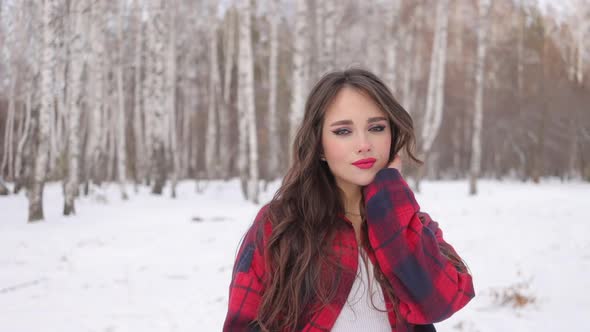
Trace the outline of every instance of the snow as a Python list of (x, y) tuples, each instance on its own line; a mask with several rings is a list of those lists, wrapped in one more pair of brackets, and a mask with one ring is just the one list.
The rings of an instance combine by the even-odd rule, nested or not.
[[(196, 193), (193, 181), (179, 184), (177, 199), (152, 196), (146, 187), (126, 201), (122, 201), (115, 185), (77, 201), (78, 214), (73, 217), (62, 217), (63, 200), (59, 183), (46, 186), (44, 207), (46, 222), (26, 224), (27, 202), (24, 194), (0, 198), (0, 331), (22, 332), (37, 331), (79, 332), (84, 331), (118, 332), (129, 331), (220, 331), (225, 315), (231, 271), (238, 244), (260, 206), (242, 200), (238, 181), (208, 183), (203, 193)], [(562, 183), (555, 180), (546, 180), (540, 185), (513, 181), (501, 182), (486, 180), (480, 182), (480, 196), (467, 196), (467, 182), (460, 181), (425, 182), (417, 198), (423, 210), (440, 223), (446, 240), (452, 244), (468, 264), (473, 274), (477, 296), (468, 306), (448, 320), (437, 325), (438, 331), (536, 331), (577, 330), (582, 323), (583, 314), (590, 312), (590, 244), (586, 237), (590, 230), (590, 214), (584, 209), (590, 199), (590, 184), (579, 182)], [(526, 298), (534, 298), (533, 303), (516, 308), (509, 304), (500, 304), (494, 295), (514, 287)], [(264, 194), (260, 202), (267, 202), (280, 184), (275, 181)]]

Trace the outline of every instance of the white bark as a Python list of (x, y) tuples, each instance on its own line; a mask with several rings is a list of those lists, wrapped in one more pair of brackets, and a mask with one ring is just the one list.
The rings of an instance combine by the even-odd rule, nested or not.
[(488, 24), (488, 13), (490, 8), (490, 4), (489, 0), (479, 0), (479, 25), (477, 33), (477, 54), (475, 76), (475, 99), (473, 124), (472, 151), (470, 167), (470, 186), (469, 193), (473, 195), (477, 194), (477, 181), (481, 168), (481, 158), (482, 150), (481, 135), (483, 119), (483, 96), (485, 80), (485, 63), (487, 42)]
[(308, 48), (305, 36), (307, 33), (307, 24), (306, 22), (308, 9), (307, 8), (306, 0), (296, 0), (295, 5), (296, 9), (295, 20), (294, 43), (293, 56), (293, 79), (291, 103), (290, 117), (289, 144), (289, 164), (293, 164), (291, 149), (297, 130), (301, 123), (304, 111), (304, 95), (306, 91), (306, 70), (305, 55)]
[(117, 47), (118, 54), (116, 72), (118, 108), (116, 112), (116, 123), (117, 165), (117, 179), (119, 183), (122, 199), (126, 200), (128, 197), (126, 187), (127, 176), (126, 173), (126, 140), (125, 129), (126, 125), (125, 120), (125, 106), (124, 81), (124, 54), (123, 49), (125, 41), (123, 37), (123, 26), (124, 20), (123, 5), (119, 4), (118, 22), (117, 27), (118, 43)]
[(420, 39), (415, 37), (422, 33), (423, 20), (424, 18), (423, 11), (424, 13), (423, 5), (419, 3), (416, 7), (412, 25), (414, 25), (406, 37), (405, 50), (405, 58), (409, 63), (405, 66), (404, 77), (404, 84), (402, 89), (403, 97), (403, 102), (408, 113), (412, 114), (417, 103), (416, 104), (417, 89), (414, 83), (422, 76), (422, 60), (423, 54)]
[[(577, 38), (576, 47), (577, 51), (576, 74), (576, 79), (577, 83), (581, 86), (583, 82), (584, 68), (584, 60), (585, 46), (585, 42), (587, 42), (586, 37), (587, 31), (590, 27), (590, 23), (587, 21), (583, 21), (581, 25), (580, 29), (577, 34)], [(590, 10), (588, 14), (590, 17)]]
[(103, 121), (104, 105), (105, 101), (104, 86), (105, 74), (104, 61), (105, 57), (104, 40), (104, 9), (100, 0), (92, 3), (92, 8), (90, 21), (91, 29), (90, 35), (91, 39), (90, 44), (92, 49), (89, 67), (89, 80), (90, 86), (89, 93), (91, 94), (89, 102), (88, 131), (88, 137), (85, 160), (87, 181), (96, 181), (99, 179), (100, 161), (102, 155), (103, 145), (101, 141), (106, 125)]
[(323, 29), (323, 37), (324, 43), (322, 46), (322, 58), (321, 62), (322, 66), (321, 71), (325, 72), (329, 71), (333, 69), (335, 64), (334, 58), (335, 54), (336, 28), (336, 5), (335, 0), (327, 0), (321, 1), (323, 4), (323, 12), (324, 16)]
[(576, 162), (578, 154), (578, 144), (579, 139), (578, 130), (578, 125), (574, 118), (569, 120), (569, 132), (571, 137), (569, 138), (568, 161), (568, 170), (567, 174), (569, 178), (577, 177), (581, 175), (576, 168)]
[[(314, 48), (314, 62), (311, 64), (316, 67), (312, 68), (314, 75), (314, 79), (318, 78), (317, 76), (321, 74), (325, 69), (323, 62), (324, 60), (323, 55), (324, 35), (324, 31), (325, 13), (324, 13), (326, 1), (316, 1), (312, 10), (309, 11), (315, 11), (314, 20), (313, 30), (314, 32), (313, 36)], [(272, 20), (277, 19), (272, 15), (275, 15), (273, 11), (275, 11), (272, 7), (277, 5), (272, 3), (272, 0), (269, 3), (269, 21), (270, 29), (272, 30)], [(272, 35), (272, 31), (270, 32)]]
[(444, 88), (447, 42), (448, 12), (448, 0), (442, 0), (437, 3), (437, 14), (435, 34), (431, 60), (426, 109), (422, 133), (422, 149), (425, 155), (429, 153), (435, 138), (437, 135), (441, 124), (444, 107)]
[[(66, 86), (66, 52), (64, 37), (68, 32), (69, 26), (63, 24), (62, 19), (63, 15), (59, 15), (56, 24), (56, 38), (55, 45), (56, 59), (54, 67), (54, 74), (55, 106), (52, 111), (51, 115), (50, 126), (49, 164), (48, 171), (49, 176), (56, 176), (59, 171), (57, 167), (58, 162), (62, 154), (64, 146), (63, 142), (66, 141), (64, 126), (66, 113), (66, 102), (65, 98)], [(58, 5), (58, 10), (64, 10), (65, 5), (61, 1)]]
[[(30, 90), (25, 94), (27, 95), (25, 105), (25, 113), (24, 128), (22, 134), (18, 143), (16, 152), (15, 161), (15, 167), (14, 172), (15, 182), (21, 182), (21, 173), (23, 157), (24, 148), (27, 141), (31, 139), (30, 129), (31, 119), (31, 105), (32, 93)], [(29, 83), (29, 86), (32, 86), (32, 83)]]
[(223, 104), (220, 110), (219, 126), (220, 132), (219, 138), (220, 142), (219, 146), (222, 147), (219, 151), (220, 155), (220, 164), (221, 176), (226, 180), (229, 176), (230, 161), (233, 150), (232, 148), (233, 144), (230, 144), (230, 116), (231, 104), (230, 95), (232, 83), (232, 73), (234, 65), (234, 60), (236, 49), (235, 43), (236, 27), (236, 15), (235, 10), (232, 6), (229, 10), (228, 24), (225, 30), (225, 52), (223, 99)]
[[(196, 108), (193, 86), (191, 80), (193, 75), (188, 75), (187, 79), (184, 80), (182, 85), (184, 98), (183, 112), (182, 141), (182, 161), (181, 159), (182, 170), (181, 174), (188, 176), (191, 163), (192, 139), (191, 131), (194, 113)], [(191, 61), (186, 60), (187, 65)]]
[(519, 103), (523, 96), (524, 82), (524, 43), (525, 25), (526, 17), (524, 17), (526, 12), (522, 8), (523, 5), (519, 1), (519, 11), (518, 34), (517, 57), (517, 88)]
[(171, 1), (169, 9), (169, 32), (167, 68), (167, 79), (166, 77), (167, 86), (166, 93), (168, 117), (168, 126), (167, 130), (169, 135), (169, 150), (171, 155), (172, 167), (170, 172), (171, 178), (171, 194), (174, 199), (176, 196), (176, 190), (179, 174), (179, 153), (177, 149), (176, 111), (176, 93), (177, 71), (176, 56), (177, 58), (177, 47), (176, 43), (177, 35), (177, 28), (175, 23), (177, 18), (177, 10), (176, 12), (177, 1)]
[(134, 66), (134, 95), (133, 122), (135, 149), (135, 162), (136, 192), (137, 190), (137, 184), (145, 179), (147, 164), (147, 155), (145, 145), (144, 120), (142, 108), (142, 90), (143, 84), (142, 77), (143, 41), (143, 21), (141, 13), (142, 8), (140, 5), (140, 0), (136, 0), (133, 7), (136, 14), (136, 36), (135, 43)]
[[(108, 87), (106, 108), (105, 109), (105, 119), (103, 120), (105, 124), (105, 133), (102, 135), (106, 136), (104, 147), (104, 151), (106, 151), (105, 161), (106, 163), (106, 177), (107, 181), (116, 181), (115, 169), (116, 163), (117, 131), (117, 120), (118, 116), (115, 104), (116, 104), (116, 77), (112, 80), (114, 81), (108, 80), (106, 87)], [(110, 59), (109, 68), (116, 64), (113, 59)], [(107, 75), (108, 78), (111, 75)]]
[(268, 156), (268, 172), (270, 179), (276, 178), (279, 174), (280, 153), (277, 114), (277, 103), (278, 49), (278, 42), (279, 12), (278, 8), (279, 4), (278, 0), (270, 0), (270, 42), (269, 71), (269, 89), (268, 112), (269, 147)]
[(14, 145), (14, 133), (15, 111), (15, 100), (16, 78), (13, 74), (10, 81), (10, 94), (8, 107), (8, 111), (5, 129), (4, 146), (4, 153), (0, 167), (0, 178), (4, 172), (6, 166), (8, 166), (6, 174), (9, 180), (14, 178), (13, 170), (13, 161), (14, 153), (13, 149)]
[[(382, 35), (379, 32), (379, 28), (382, 17), (383, 17), (379, 10), (379, 4), (375, 1), (368, 1), (363, 4), (361, 8), (367, 11), (367, 19), (365, 28), (366, 34), (364, 40), (365, 41), (366, 57), (364, 61), (366, 66), (373, 72), (378, 72), (380, 65), (380, 60), (384, 58), (380, 48)], [(389, 37), (388, 33), (386, 38)]]
[(43, 5), (42, 24), (43, 44), (41, 62), (41, 106), (39, 114), (38, 133), (38, 143), (37, 150), (34, 162), (34, 172), (32, 184), (28, 195), (29, 201), (29, 212), (28, 221), (32, 222), (44, 220), (43, 205), (43, 189), (46, 177), (48, 159), (49, 141), (49, 129), (53, 103), (55, 96), (53, 82), (54, 84), (54, 76), (53, 69), (56, 63), (56, 47), (55, 43), (57, 38), (56, 20), (58, 16), (57, 6), (59, 5), (57, 0), (46, 0)]
[(88, 4), (87, 0), (74, 0), (71, 4), (70, 19), (69, 21), (72, 28), (70, 39), (68, 40), (70, 52), (68, 78), (67, 119), (67, 130), (68, 152), (67, 156), (68, 168), (68, 172), (65, 181), (64, 209), (63, 214), (68, 215), (75, 213), (75, 198), (78, 194), (79, 180), (80, 140), (79, 122), (80, 122), (82, 95), (84, 56), (84, 41), (85, 25), (88, 19), (85, 14)]
[[(422, 152), (424, 156), (425, 163), (429, 156), (434, 141), (440, 128), (444, 107), (444, 88), (447, 46), (448, 8), (448, 0), (442, 0), (437, 2), (435, 31), (431, 59), (426, 106), (421, 135), (422, 141)], [(416, 178), (415, 190), (419, 193), (421, 180), (424, 174), (425, 168), (421, 167)]]
[(401, 25), (398, 21), (400, 6), (400, 0), (390, 0), (387, 7), (385, 20), (386, 35), (389, 40), (389, 42), (386, 47), (386, 69), (385, 80), (391, 90), (395, 93), (399, 91), (401, 84), (396, 82), (397, 56), (399, 41), (403, 35), (398, 33), (397, 27)]
[(208, 97), (208, 104), (207, 127), (205, 145), (205, 162), (208, 179), (216, 179), (219, 173), (217, 154), (219, 150), (217, 146), (218, 141), (217, 136), (217, 115), (220, 80), (219, 76), (217, 30), (218, 23), (217, 14), (217, 1), (213, 0), (210, 4), (209, 27), (209, 74)]
[[(249, 0), (241, 0), (242, 8), (240, 12), (242, 15), (239, 20), (240, 24), (239, 33), (240, 33), (239, 44), (239, 58), (238, 67), (239, 71), (238, 84), (238, 108), (241, 115), (240, 130), (240, 142), (244, 139), (248, 146), (240, 145), (239, 168), (243, 186), (246, 185), (245, 191), (247, 199), (258, 204), (258, 150), (254, 92), (254, 63), (252, 47), (251, 24), (251, 8)], [(246, 168), (250, 171), (246, 174)], [(246, 156), (246, 149), (248, 153)]]
[(157, 194), (162, 194), (163, 189), (166, 179), (165, 133), (165, 126), (166, 116), (165, 107), (166, 103), (165, 96), (165, 71), (164, 64), (166, 27), (167, 25), (162, 16), (165, 8), (163, 0), (152, 0), (150, 3), (150, 16), (148, 26), (148, 43), (149, 51), (148, 56), (150, 59), (147, 70), (149, 91), (150, 98), (148, 107), (150, 115), (150, 120), (151, 148), (152, 173), (154, 177), (154, 182), (152, 188), (152, 193)]

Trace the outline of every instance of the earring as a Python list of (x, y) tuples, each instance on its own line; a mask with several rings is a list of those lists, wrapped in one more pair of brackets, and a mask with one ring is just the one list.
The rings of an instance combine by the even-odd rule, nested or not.
[(320, 158), (322, 161), (326, 161), (326, 158), (322, 155)]

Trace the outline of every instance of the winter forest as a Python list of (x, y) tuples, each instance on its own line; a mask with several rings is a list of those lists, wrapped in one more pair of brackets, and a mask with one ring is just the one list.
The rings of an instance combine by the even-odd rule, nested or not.
[(330, 69), (363, 66), (384, 77), (399, 100), (415, 120), (418, 153), (427, 165), (412, 173), (418, 190), (421, 178), (471, 178), (470, 192), (475, 193), (477, 178), (510, 178), (538, 182), (542, 176), (590, 179), (590, 85), (587, 78), (590, 71), (590, 6), (586, 0), (572, 1), (573, 10), (564, 12), (529, 1), (331, 1), (167, 1), (100, 1), (82, 0), (12, 1), (1, 0), (0, 42), (3, 50), (0, 59), (0, 174), (6, 195), (6, 183), (13, 183), (12, 191), (28, 190), (30, 221), (43, 219), (42, 199), (44, 182), (57, 181), (64, 183), (64, 215), (75, 212), (75, 198), (104, 183), (117, 183), (124, 198), (136, 186), (150, 186), (153, 194), (160, 194), (166, 185), (174, 196), (177, 181), (240, 178), (245, 198), (257, 203), (260, 183), (281, 177), (289, 165), (290, 140), (302, 116), (306, 93), (322, 74)]
[(590, 289), (587, 200), (590, 195), (590, 0), (379, 0), (373, 1), (337, 0), (0, 0), (0, 281), (0, 313), (0, 331), (219, 331), (227, 308), (227, 290), (237, 247), (260, 205), (270, 200), (290, 164), (292, 139), (301, 121), (308, 91), (325, 72), (355, 67), (367, 68), (383, 78), (414, 120), (417, 156), (425, 163), (421, 167), (404, 162), (404, 174), (423, 207), (441, 220), (446, 236), (462, 254), (473, 274), (477, 297), (467, 308), (436, 328), (442, 331), (535, 331), (576, 330), (590, 308), (586, 289)]

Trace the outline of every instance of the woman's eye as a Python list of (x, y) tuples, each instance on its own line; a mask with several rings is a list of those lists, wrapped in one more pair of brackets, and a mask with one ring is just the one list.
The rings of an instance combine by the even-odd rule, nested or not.
[(350, 131), (349, 130), (345, 128), (343, 128), (333, 131), (336, 135), (344, 135), (350, 133)]
[(385, 129), (385, 126), (381, 126), (383, 125), (379, 126), (376, 126), (371, 128), (370, 130), (374, 131), (381, 132)]

